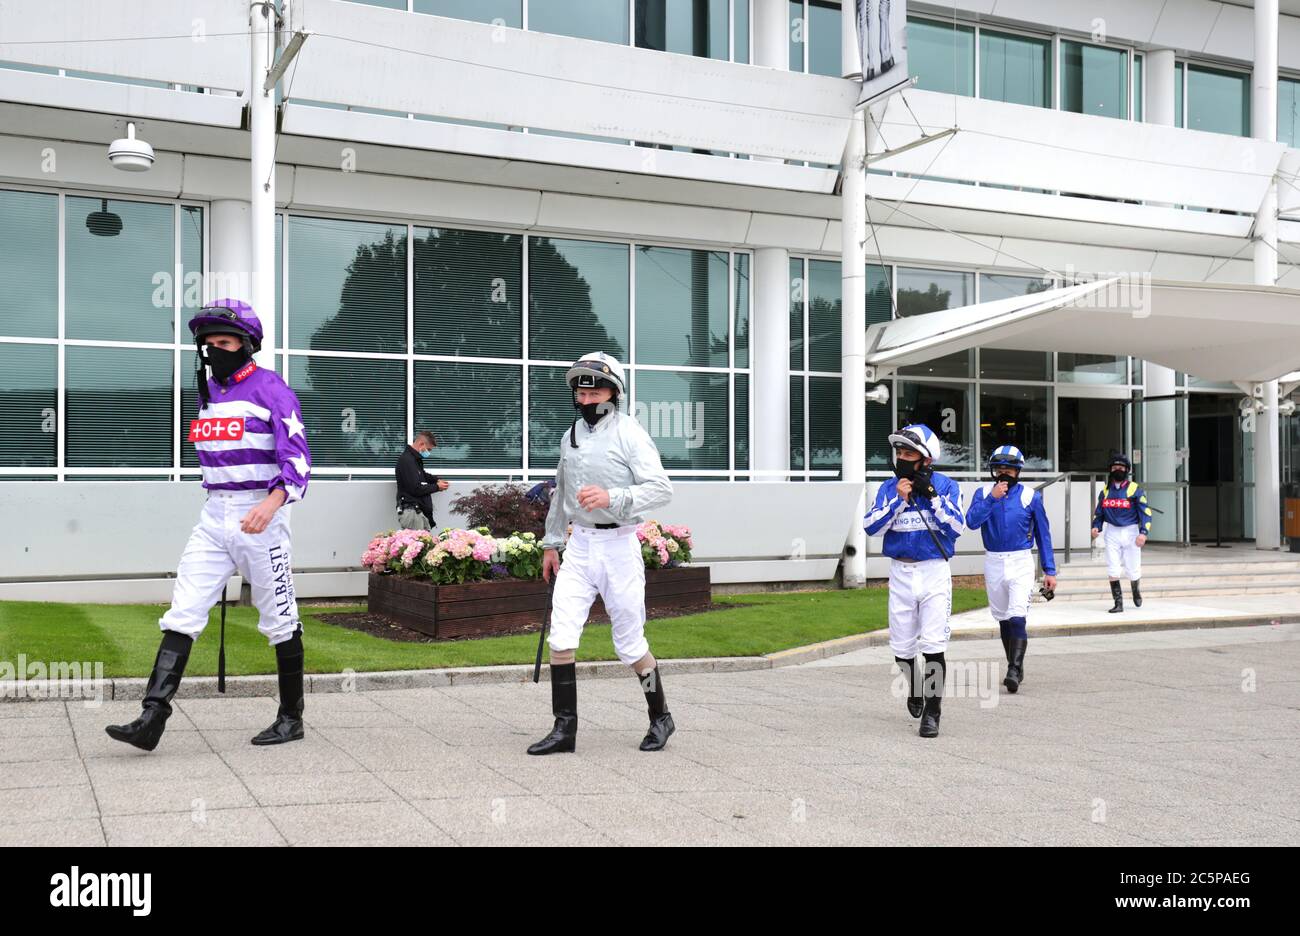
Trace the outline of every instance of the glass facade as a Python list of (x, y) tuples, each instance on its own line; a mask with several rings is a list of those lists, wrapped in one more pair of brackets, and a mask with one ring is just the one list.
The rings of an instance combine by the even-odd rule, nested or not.
[[(628, 0), (408, 0), (352, 0), (386, 8), (501, 25), (529, 30), (658, 50), (745, 63), (750, 61), (750, 0), (634, 0), (630, 5)], [(836, 17), (840, 16), (838, 4), (820, 4), (833, 7)], [(838, 59), (838, 22), (834, 40)]]
[(144, 477), (170, 477), (177, 466), (177, 411), (180, 399), (183, 324), (202, 301), (206, 217), (202, 206), (176, 202), (0, 189), (0, 436), (0, 477), (118, 477), (129, 467)]
[(1129, 58), (1125, 50), (1064, 40), (1060, 43), (1061, 53), (1061, 109), (1072, 112), (1119, 118), (1127, 118), (1129, 111)]
[[(1192, 129), (1250, 137), (1250, 107), (1251, 87), (1249, 74), (1212, 69), (1190, 64), (1187, 69), (1186, 88), (1187, 109), (1186, 126)], [(1279, 86), (1279, 101), (1282, 94)]]
[(1278, 82), (1278, 140), (1292, 148), (1300, 148), (1300, 80), (1283, 79)]
[(907, 26), (908, 71), (917, 77), (916, 88), (973, 97), (975, 90), (975, 29), (964, 25), (908, 17)]
[(1052, 107), (1051, 42), (1045, 39), (981, 29), (979, 37), (980, 81), (980, 94), (982, 98), (1039, 107)]

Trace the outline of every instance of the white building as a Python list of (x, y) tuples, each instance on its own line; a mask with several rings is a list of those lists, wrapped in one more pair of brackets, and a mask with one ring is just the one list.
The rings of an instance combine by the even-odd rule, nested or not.
[[(1244, 539), (1272, 549), (1281, 542), (1278, 486), (1300, 481), (1300, 423), (1289, 415), (1290, 382), (1235, 385), (1076, 345), (1041, 352), (982, 347), (903, 366), (887, 377), (889, 403), (863, 402), (865, 325), (1046, 290), (1072, 279), (1107, 275), (1212, 284), (1300, 287), (1300, 2), (1189, 0), (910, 3), (906, 44), (915, 87), (855, 117), (857, 50), (839, 3), (807, 0), (289, 0), (275, 14), (243, 0), (10, 0), (0, 7), (0, 476), (2, 596), (160, 597), (198, 504), (197, 462), (181, 431), (194, 405), (193, 354), (183, 323), (206, 294), (249, 298), (268, 325), (263, 355), (299, 392), (315, 458), (313, 490), (296, 524), (302, 594), (357, 594), (356, 558), (369, 532), (391, 524), (391, 464), (416, 427), (438, 432), (438, 473), (462, 484), (547, 478), (573, 410), (558, 375), (579, 354), (599, 347), (629, 362), (634, 410), (655, 436), (681, 492), (670, 517), (695, 526), (717, 582), (831, 579), (847, 540), (846, 582), (884, 573), (877, 544), (863, 543), (855, 500), (889, 473), (886, 431), (905, 421), (925, 421), (943, 437), (945, 472), (975, 483), (993, 446), (1010, 440), (1028, 453), (1034, 479), (1077, 476), (1046, 488), (1059, 524), (1070, 491), (1073, 543), (1086, 543), (1090, 483), (1115, 449), (1130, 450), (1162, 514), (1155, 540)], [(148, 172), (119, 172), (106, 156), (129, 122), (156, 154)], [(1246, 292), (1223, 290), (1222, 317), (1255, 326)], [(271, 94), (262, 92), (268, 64), (296, 50)], [(964, 537), (961, 563), (973, 571), (979, 538)], [(1243, 391), (1260, 395), (1259, 412), (1242, 412)], [(865, 135), (870, 169), (850, 157)], [(956, 127), (956, 132), (912, 149), (910, 141)]]

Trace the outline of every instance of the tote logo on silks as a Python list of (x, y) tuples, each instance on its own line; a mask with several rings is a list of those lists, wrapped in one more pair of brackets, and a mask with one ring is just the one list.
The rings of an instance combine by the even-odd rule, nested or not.
[(1126, 498), (1105, 498), (1102, 502), (1102, 508), (1127, 509), (1131, 507), (1130, 499)]
[(192, 420), (187, 440), (191, 442), (203, 441), (234, 440), (242, 439), (244, 434), (244, 417), (228, 417), (226, 418), (206, 418)]

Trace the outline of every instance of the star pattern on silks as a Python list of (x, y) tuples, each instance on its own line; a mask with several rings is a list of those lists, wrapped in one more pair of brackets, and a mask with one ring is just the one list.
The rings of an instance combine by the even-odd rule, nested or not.
[(304, 488), (290, 483), (285, 483), (284, 487), (289, 497), (289, 502), (294, 502), (302, 500), (304, 495)]
[(303, 456), (292, 456), (289, 459), (298, 475), (305, 478), (309, 475), (311, 468), (310, 464), (307, 458)]
[(299, 420), (296, 410), (288, 417), (282, 417), (282, 422), (284, 422), (288, 431), (288, 438), (292, 439), (296, 435), (305, 435), (304, 431), (305, 427), (303, 423)]

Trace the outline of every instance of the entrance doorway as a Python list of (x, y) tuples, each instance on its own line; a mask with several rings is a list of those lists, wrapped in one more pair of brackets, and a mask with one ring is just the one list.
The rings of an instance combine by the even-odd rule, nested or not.
[(1225, 393), (1190, 393), (1188, 399), (1188, 472), (1190, 503), (1189, 533), (1193, 541), (1241, 541), (1253, 538), (1253, 490), (1246, 486), (1253, 473), (1247, 469), (1253, 466), (1253, 437), (1243, 431), (1238, 403), (1241, 395)]
[(1112, 454), (1124, 450), (1124, 410), (1121, 400), (1116, 399), (1060, 396), (1058, 404), (1059, 447), (1060, 470), (1064, 472), (1105, 474)]

